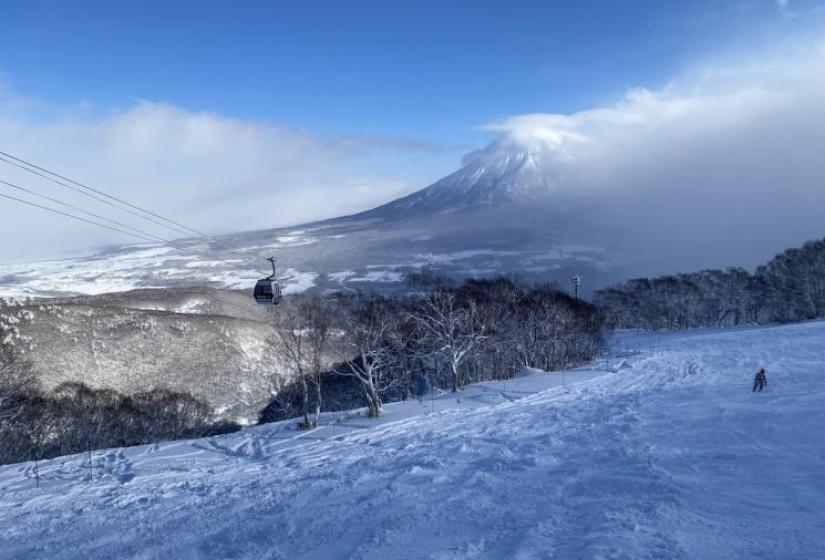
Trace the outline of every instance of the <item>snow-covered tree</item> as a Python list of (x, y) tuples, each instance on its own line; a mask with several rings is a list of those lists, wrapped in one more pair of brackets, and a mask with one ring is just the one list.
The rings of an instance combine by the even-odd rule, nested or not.
[(816, 240), (783, 252), (751, 274), (742, 268), (731, 268), (632, 280), (597, 291), (594, 300), (604, 310), (607, 327), (615, 328), (676, 329), (772, 322), (798, 321), (825, 317), (825, 240)]

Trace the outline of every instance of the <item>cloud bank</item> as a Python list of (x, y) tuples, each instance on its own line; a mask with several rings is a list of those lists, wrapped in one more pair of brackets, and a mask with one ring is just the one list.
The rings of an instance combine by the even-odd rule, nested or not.
[(570, 114), (532, 114), (510, 117), (484, 127), (501, 135), (480, 157), (493, 156), (499, 150), (532, 149), (541, 151), (553, 176), (562, 177), (554, 186), (556, 199), (573, 210), (596, 241), (605, 241), (619, 252), (623, 261), (641, 272), (664, 272), (730, 265), (753, 266), (785, 248), (825, 234), (825, 49), (814, 47), (767, 57), (749, 58), (698, 67), (659, 90), (634, 89), (615, 104)]
[[(402, 139), (323, 135), (265, 122), (246, 121), (203, 112), (191, 112), (168, 104), (139, 101), (125, 108), (100, 114), (82, 105), (55, 113), (35, 101), (0, 89), (0, 149), (204, 231), (213, 233), (250, 230), (295, 224), (362, 210), (405, 194), (418, 185), (407, 178), (368, 171), (382, 154), (422, 155), (438, 152), (440, 148), (428, 143)], [(130, 238), (1, 200), (0, 238), (10, 240), (0, 246), (0, 259), (17, 260), (51, 256), (108, 243), (129, 243)], [(176, 235), (106, 207), (2, 163), (0, 177), (163, 236)], [(31, 198), (4, 186), (0, 192)]]

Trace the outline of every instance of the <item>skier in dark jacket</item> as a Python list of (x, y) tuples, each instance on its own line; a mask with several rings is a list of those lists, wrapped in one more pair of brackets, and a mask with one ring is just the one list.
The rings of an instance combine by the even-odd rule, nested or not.
[(760, 393), (767, 384), (767, 380), (766, 375), (764, 368), (761, 368), (756, 374), (754, 378), (754, 383), (753, 388), (751, 392), (760, 391)]

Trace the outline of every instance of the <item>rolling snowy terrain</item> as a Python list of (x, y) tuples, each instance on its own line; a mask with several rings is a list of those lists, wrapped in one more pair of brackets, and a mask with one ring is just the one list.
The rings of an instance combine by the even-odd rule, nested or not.
[[(825, 558), (825, 434), (825, 321), (778, 327), (615, 336), (609, 357), (575, 373), (526, 375), (510, 381), (471, 386), (459, 394), (390, 405), (379, 422), (353, 414), (326, 418), (326, 425), (312, 432), (294, 432), (289, 423), (260, 426), (230, 436), (95, 452), (91, 466), (83, 455), (55, 459), (39, 464), (40, 488), (35, 487), (35, 467), (30, 463), (0, 467), (0, 558), (204, 558), (341, 559), (726, 558)], [(753, 372), (762, 365), (768, 370), (767, 392), (750, 393)]]

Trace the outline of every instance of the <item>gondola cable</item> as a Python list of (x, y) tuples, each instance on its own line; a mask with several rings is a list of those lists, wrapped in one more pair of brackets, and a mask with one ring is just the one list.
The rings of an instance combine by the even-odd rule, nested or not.
[[(67, 217), (89, 224), (151, 242), (156, 240), (140, 233), (136, 233), (105, 224), (53, 208), (0, 192), (0, 197)], [(280, 285), (275, 275), (274, 258), (269, 258), (273, 268), (273, 275), (263, 279), (258, 280), (253, 292), (253, 296), (257, 304), (275, 305), (279, 304), (282, 298)], [(199, 256), (196, 252), (184, 247), (179, 246), (165, 240), (165, 244), (173, 248)], [(4, 184), (8, 183), (0, 180)]]
[(38, 208), (64, 216), (90, 224), (138, 238), (148, 241), (154, 242), (155, 241), (140, 234), (134, 233), (101, 223), (52, 208), (3, 193), (0, 193), (0, 197), (30, 206)]
[[(189, 231), (217, 246), (248, 258), (249, 252), (233, 248), (213, 237), (156, 213), (54, 172), (6, 152), (0, 151), (0, 161), (47, 180), (58, 185), (155, 224), (184, 235)], [(147, 241), (158, 242), (178, 250), (198, 256), (203, 256), (192, 250), (178, 245), (164, 238), (49, 196), (41, 194), (16, 184), (0, 179), (0, 183), (10, 187), (115, 225), (114, 227), (52, 208), (7, 195), (1, 195), (7, 199), (12, 200), (61, 215)], [(272, 274), (257, 281), (253, 294), (256, 303), (276, 305), (281, 301), (281, 288), (276, 275), (274, 258), (270, 257), (266, 259), (272, 264)]]
[(132, 235), (138, 235), (148, 240), (160, 242), (180, 250), (193, 252), (188, 249), (179, 246), (175, 244), (170, 240), (160, 237), (123, 223), (83, 209), (79, 207), (49, 196), (41, 194), (22, 186), (0, 179), (0, 184), (19, 190), (33, 196), (47, 200), (51, 202), (111, 224), (120, 229), (117, 231), (131, 230)]
[[(125, 208), (105, 198), (67, 183), (43, 173), (2, 157), (0, 157), (0, 161), (8, 164), (45, 179), (53, 183), (68, 189), (112, 207), (176, 232), (183, 235), (190, 235), (186, 231), (146, 216), (129, 208)], [(1, 151), (0, 154), (5, 154)]]
[[(69, 189), (168, 229), (187, 235), (184, 230), (193, 233), (217, 246), (245, 257), (249, 256), (248, 252), (233, 248), (213, 237), (156, 213), (54, 172), (6, 152), (0, 151), (1, 161)], [(165, 239), (63, 202), (10, 183), (1, 181), (5, 184), (62, 205), (117, 225), (118, 227), (113, 227), (21, 199), (7, 195), (1, 195), (5, 198), (13, 200), (108, 229), (150, 241), (159, 241), (173, 248), (198, 255), (195, 251), (176, 245)], [(275, 273), (274, 259), (269, 257), (273, 270), (273, 274), (258, 281), (254, 294), (257, 303), (279, 304), (281, 297), (280, 286)], [(268, 289), (261, 288), (264, 283), (268, 284)], [(121, 227), (127, 228), (134, 232), (124, 231)]]
[(193, 234), (225, 250), (245, 254), (230, 246), (218, 239), (205, 233), (165, 217), (159, 214), (85, 184), (3, 151), (0, 151), (0, 161), (40, 177), (60, 186), (74, 191), (142, 219), (184, 235)]

